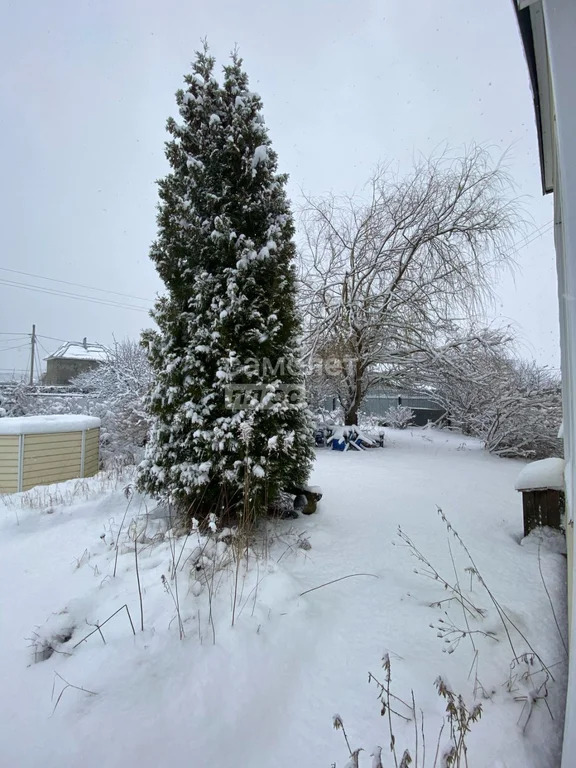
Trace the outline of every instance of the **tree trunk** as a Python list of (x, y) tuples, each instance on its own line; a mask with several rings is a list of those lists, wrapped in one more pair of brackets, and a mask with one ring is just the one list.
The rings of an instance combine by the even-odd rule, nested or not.
[(350, 396), (345, 408), (345, 413), (344, 424), (348, 426), (358, 426), (358, 412), (363, 402), (366, 393), (363, 386), (363, 378), (364, 372), (361, 362), (357, 360), (354, 368), (352, 382), (349, 391)]
[(346, 410), (344, 416), (344, 424), (347, 426), (354, 426), (358, 425), (358, 403), (352, 403)]

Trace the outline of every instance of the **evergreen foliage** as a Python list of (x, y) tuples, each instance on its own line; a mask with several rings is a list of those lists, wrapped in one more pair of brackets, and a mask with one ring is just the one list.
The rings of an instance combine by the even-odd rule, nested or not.
[(168, 119), (166, 153), (172, 170), (159, 184), (158, 236), (149, 253), (168, 292), (157, 301), (153, 315), (160, 331), (144, 333), (155, 378), (149, 402), (153, 423), (146, 457), (139, 469), (139, 486), (143, 491), (173, 499), (182, 511), (196, 517), (245, 512), (258, 515), (283, 487), (306, 481), (313, 459), (312, 434), (299, 365), (299, 321), (296, 307), (294, 225), (285, 191), (287, 176), (277, 173), (277, 159), (264, 125), (261, 98), (250, 90), (240, 57), (233, 53), (221, 86), (214, 77), (214, 60), (204, 45), (185, 80), (186, 88), (176, 93), (181, 120)]

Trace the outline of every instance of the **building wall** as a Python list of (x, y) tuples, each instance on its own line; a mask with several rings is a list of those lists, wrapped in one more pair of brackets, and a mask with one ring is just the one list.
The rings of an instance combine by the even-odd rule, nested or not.
[(573, 576), (574, 560), (574, 529), (573, 525), (566, 525), (566, 543), (568, 556), (567, 571), (567, 591), (568, 605), (573, 607), (573, 594), (574, 580)]
[(44, 380), (45, 385), (63, 386), (68, 385), (77, 376), (100, 365), (99, 361), (62, 358), (48, 358), (47, 363), (47, 368)]
[(574, 555), (574, 532), (576, 468), (576, 219), (576, 90), (574, 86), (574, 48), (576, 37), (576, 2), (572, 0), (542, 0), (546, 33), (552, 101), (555, 155), (554, 189), (555, 205), (555, 233), (557, 254), (564, 408), (564, 443), (566, 466), (566, 497), (569, 599), (570, 658), (565, 720), (562, 768), (572, 768), (576, 752), (576, 613), (572, 605), (574, 570), (576, 563)]

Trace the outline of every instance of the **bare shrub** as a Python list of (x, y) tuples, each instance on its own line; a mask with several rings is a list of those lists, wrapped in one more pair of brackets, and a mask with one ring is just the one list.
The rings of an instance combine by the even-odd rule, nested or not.
[(416, 414), (411, 408), (400, 405), (396, 405), (389, 408), (383, 416), (382, 420), (385, 425), (398, 429), (405, 429), (414, 421)]

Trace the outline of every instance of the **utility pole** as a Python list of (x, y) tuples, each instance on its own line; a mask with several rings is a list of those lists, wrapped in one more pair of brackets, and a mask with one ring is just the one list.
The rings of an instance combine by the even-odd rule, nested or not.
[(34, 381), (34, 361), (35, 355), (36, 333), (36, 327), (34, 323), (32, 327), (31, 342), (31, 349), (30, 368), (30, 372), (29, 385), (32, 386)]

